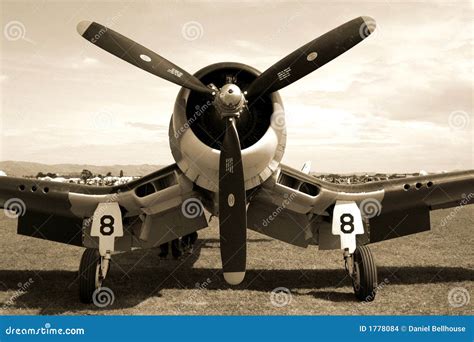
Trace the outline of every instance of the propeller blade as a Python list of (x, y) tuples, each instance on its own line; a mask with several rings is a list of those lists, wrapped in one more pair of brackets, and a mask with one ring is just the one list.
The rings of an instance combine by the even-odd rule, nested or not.
[(271, 93), (287, 86), (312, 72), (345, 52), (363, 40), (372, 33), (375, 28), (375, 20), (369, 17), (363, 16), (352, 20), (330, 31), (308, 43), (293, 52), (272, 66), (264, 72), (256, 79), (252, 83), (247, 90), (248, 97), (255, 97), (267, 93)]
[(220, 155), (219, 170), (219, 214), (220, 246), (224, 277), (229, 284), (234, 285), (241, 283), (244, 278), (246, 267), (246, 241), (247, 227), (246, 204), (245, 190), (243, 170), (239, 138), (234, 119), (229, 117), (225, 119), (226, 121), (226, 130)]
[(213, 94), (213, 90), (207, 87), (198, 79), (179, 67), (154, 52), (126, 37), (96, 22), (82, 21), (77, 26), (77, 30), (80, 35), (93, 44), (122, 59), (154, 75), (186, 88), (203, 93)]

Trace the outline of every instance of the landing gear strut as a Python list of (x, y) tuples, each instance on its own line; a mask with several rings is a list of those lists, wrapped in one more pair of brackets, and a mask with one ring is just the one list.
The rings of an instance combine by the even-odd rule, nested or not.
[(100, 256), (98, 249), (88, 248), (83, 252), (79, 268), (79, 287), (80, 301), (87, 304), (92, 303), (94, 292), (101, 287), (109, 269), (110, 253), (103, 257)]
[(361, 301), (373, 301), (376, 295), (377, 281), (377, 268), (372, 254), (368, 246), (358, 246), (355, 250), (353, 254), (350, 254), (347, 249), (344, 251), (344, 255), (346, 270), (351, 278), (356, 298)]

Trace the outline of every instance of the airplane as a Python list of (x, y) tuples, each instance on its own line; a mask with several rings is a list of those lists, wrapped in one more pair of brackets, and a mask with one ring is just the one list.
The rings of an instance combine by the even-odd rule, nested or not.
[(368, 244), (430, 230), (430, 211), (471, 203), (474, 190), (474, 170), (460, 171), (356, 184), (335, 184), (323, 181), (309, 175), (309, 166), (297, 170), (281, 163), (286, 144), (286, 129), (283, 105), (278, 91), (323, 66), (367, 38), (375, 30), (375, 21), (365, 15), (347, 22), (300, 47), (261, 73), (251, 66), (233, 62), (216, 63), (205, 67), (193, 75), (149, 49), (97, 22), (81, 21), (77, 26), (78, 33), (92, 44), (141, 69), (181, 87), (175, 102), (169, 128), (169, 144), (175, 163), (127, 184), (100, 187), (0, 176), (0, 206), (18, 215), (18, 234), (85, 247), (79, 266), (79, 299), (85, 303), (91, 303), (95, 293), (102, 288), (113, 254), (139, 248), (153, 248), (209, 226), (204, 209), (219, 219), (220, 248), (223, 276), (227, 284), (238, 285), (244, 280), (246, 269), (246, 252), (247, 229), (251, 229), (276, 239), (301, 247), (318, 245), (321, 250), (340, 249), (346, 272), (350, 276), (356, 298), (361, 301), (373, 301), (377, 290), (377, 267)]

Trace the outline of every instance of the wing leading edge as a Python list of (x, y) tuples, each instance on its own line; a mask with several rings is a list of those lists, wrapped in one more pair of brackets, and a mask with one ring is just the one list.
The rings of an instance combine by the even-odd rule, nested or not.
[(123, 185), (108, 187), (100, 187), (43, 181), (32, 179), (6, 177), (0, 177), (0, 208), (8, 208), (16, 211), (18, 218), (18, 233), (24, 235), (80, 246), (97, 247), (98, 239), (90, 236), (91, 220), (100, 203), (118, 203), (124, 222), (125, 235), (117, 239), (117, 250), (128, 250), (132, 247), (152, 247), (205, 227), (208, 224), (203, 212), (199, 194), (193, 190), (193, 185), (181, 172), (178, 167), (174, 164), (139, 179)]
[(364, 236), (359, 236), (365, 242), (375, 242), (430, 230), (430, 211), (445, 208), (474, 203), (474, 170), (437, 174), (352, 185), (328, 183), (307, 175), (295, 169), (283, 165), (271, 178), (252, 194), (248, 211), (249, 228), (290, 243), (304, 247), (310, 244), (319, 244), (320, 249), (328, 249), (337, 248), (338, 238), (331, 234), (331, 224), (334, 207), (337, 201), (355, 202), (360, 209), (366, 229)]

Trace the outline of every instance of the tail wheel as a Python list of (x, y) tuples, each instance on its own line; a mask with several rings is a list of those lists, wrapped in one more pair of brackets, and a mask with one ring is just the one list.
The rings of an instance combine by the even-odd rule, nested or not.
[(101, 257), (97, 249), (87, 248), (84, 252), (82, 256), (79, 268), (79, 289), (80, 301), (87, 304), (92, 303), (93, 295), (95, 290), (101, 287), (103, 279), (101, 272)]
[(362, 301), (373, 301), (375, 297), (377, 284), (377, 268), (372, 254), (368, 246), (360, 246), (356, 248), (353, 256), (354, 264), (352, 281), (355, 294), (357, 298)]

